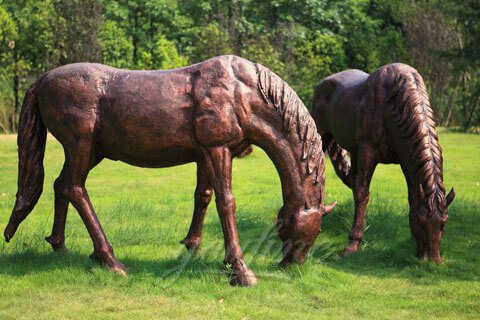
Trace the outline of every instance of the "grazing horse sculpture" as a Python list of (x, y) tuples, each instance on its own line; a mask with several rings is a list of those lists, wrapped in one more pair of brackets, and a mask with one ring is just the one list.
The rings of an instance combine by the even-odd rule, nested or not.
[(32, 85), (26, 94), (21, 112), (18, 138), (19, 166), (18, 190), (13, 211), (4, 233), (7, 243), (13, 237), (19, 225), (33, 209), (42, 191), (44, 175), (43, 162), (47, 127), (64, 147), (65, 161), (62, 171), (54, 183), (55, 197), (55, 220), (51, 236), (46, 238), (54, 249), (63, 248), (66, 217), (69, 201), (75, 207), (86, 226), (93, 243), (94, 251), (91, 257), (117, 273), (126, 274), (126, 269), (116, 258), (98, 220), (84, 185), (89, 171), (103, 159), (120, 160), (133, 165), (145, 167), (166, 167), (196, 161), (198, 181), (194, 202), (201, 202), (210, 197), (212, 187), (216, 195), (216, 203), (223, 230), (225, 246), (225, 262), (233, 266), (230, 281), (233, 285), (251, 286), (257, 279), (244, 261), (238, 238), (235, 220), (235, 203), (232, 191), (232, 156), (241, 153), (251, 142), (264, 149), (276, 166), (281, 179), (284, 203), (279, 213), (277, 228), (283, 243), (283, 264), (303, 261), (319, 232), (322, 219), (335, 205), (324, 206), (324, 157), (321, 138), (308, 111), (292, 89), (276, 75), (265, 67), (234, 56), (221, 56), (185, 68), (163, 71), (133, 71), (117, 69), (98, 64), (82, 63), (63, 66), (46, 73)]
[[(455, 195), (453, 188), (446, 197), (443, 181), (442, 155), (427, 92), (421, 75), (412, 67), (402, 64), (392, 64), (381, 67), (370, 75), (358, 70), (348, 70), (332, 75), (321, 81), (315, 89), (312, 114), (324, 142), (323, 147), (329, 154), (336, 172), (343, 182), (353, 190), (355, 206), (354, 224), (349, 235), (349, 244), (342, 253), (346, 255), (357, 252), (362, 239), (366, 208), (369, 197), (369, 185), (375, 168), (378, 163), (396, 163), (400, 165), (407, 182), (410, 211), (409, 218), (411, 231), (416, 241), (418, 258), (441, 262), (440, 243), (448, 217), (447, 207), (452, 202)], [(351, 164), (348, 158), (346, 149), (350, 152)]]

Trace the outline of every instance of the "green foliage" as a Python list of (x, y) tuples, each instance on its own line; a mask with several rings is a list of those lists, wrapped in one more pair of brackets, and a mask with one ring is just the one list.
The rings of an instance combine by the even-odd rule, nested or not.
[(295, 47), (295, 64), (291, 66), (291, 74), (290, 78), (295, 85), (296, 92), (303, 98), (307, 106), (311, 106), (314, 86), (320, 80), (334, 73), (338, 72), (346, 68), (345, 62), (346, 58), (343, 48), (343, 42), (342, 38), (331, 34), (321, 34), (315, 33), (308, 37), (299, 39)]
[(132, 57), (131, 53), (133, 49), (132, 42), (127, 37), (124, 30), (120, 27), (116, 21), (110, 21), (105, 22), (102, 26), (99, 37), (100, 46), (102, 47), (102, 62), (113, 67), (126, 68), (132, 66)]
[(267, 67), (273, 71), (279, 74), (283, 72), (284, 68), (284, 63), (280, 59), (280, 54), (273, 46), (266, 35), (258, 35), (257, 38), (246, 44), (245, 48), (242, 49), (242, 56), (246, 58), (259, 63)]
[(465, 129), (480, 125), (480, 73), (480, 3), (475, 0), (471, 0), (463, 1), (455, 0), (444, 4), (444, 10), (453, 16), (457, 27), (460, 31), (459, 46), (451, 50), (447, 53), (447, 57), (453, 59), (453, 63), (457, 77), (461, 79), (461, 94), (459, 99), (460, 108), (457, 117)]
[(176, 48), (174, 43), (163, 36), (159, 36), (156, 41), (152, 43), (150, 50), (140, 51), (140, 56), (139, 67), (142, 69), (171, 69), (181, 67), (187, 65), (188, 59), (185, 57), (179, 55)]
[(4, 8), (0, 6), (0, 60), (2, 64), (6, 63), (8, 59), (11, 59), (12, 50), (15, 45), (15, 41), (18, 36), (15, 23), (12, 18), (8, 11)]
[(229, 46), (229, 40), (228, 33), (224, 32), (216, 22), (213, 22), (203, 27), (195, 27), (190, 30), (189, 31), (192, 38), (191, 45), (187, 50), (193, 61), (202, 61), (218, 55), (227, 54), (232, 54), (231, 49)]
[[(235, 54), (265, 65), (287, 81), (307, 105), (311, 103), (313, 87), (325, 76), (349, 68), (356, 68), (371, 72), (384, 64), (401, 62), (413, 65), (425, 78), (437, 119), (441, 124), (471, 126), (477, 126), (480, 112), (477, 104), (480, 46), (479, 31), (480, 11), (477, 0), (434, 0), (237, 0), (74, 0), (70, 1), (50, 0), (10, 0), (0, 4), (0, 62), (2, 66), (0, 81), (0, 115), (0, 131), (16, 128), (9, 123), (16, 99), (20, 100), (30, 83), (42, 73), (65, 63), (79, 61), (95, 61), (122, 68), (139, 69), (156, 69), (173, 68), (195, 63), (221, 54)], [(15, 40), (16, 56), (7, 41), (7, 37)], [(12, 86), (15, 78), (19, 80), (16, 89)]]
[(18, 35), (15, 22), (7, 10), (0, 6), (0, 82), (0, 131), (7, 131), (10, 113), (9, 110), (13, 102), (13, 91), (10, 83), (12, 82), (11, 71), (13, 67), (11, 61), (13, 58), (13, 53)]
[(20, 38), (18, 39), (21, 59), (27, 64), (23, 69), (25, 77), (31, 76), (32, 80), (40, 74), (48, 70), (57, 66), (60, 59), (67, 54), (61, 51), (64, 46), (65, 38), (62, 33), (65, 28), (64, 22), (56, 18), (55, 9), (51, 0), (44, 1), (33, 1), (31, 6), (27, 6), (23, 7), (21, 12), (18, 13)]
[(100, 56), (100, 51), (97, 34), (102, 22), (101, 14), (102, 10), (100, 0), (71, 0), (67, 1), (59, 0), (53, 0), (53, 3), (57, 20), (56, 28), (58, 32), (56, 36), (63, 40), (59, 46), (62, 52), (59, 62), (63, 64), (88, 61), (95, 62), (99, 62)]

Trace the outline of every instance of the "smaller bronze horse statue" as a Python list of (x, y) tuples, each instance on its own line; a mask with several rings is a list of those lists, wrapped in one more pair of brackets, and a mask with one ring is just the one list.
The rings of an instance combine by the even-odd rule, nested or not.
[[(328, 151), (335, 170), (343, 182), (353, 190), (355, 206), (354, 224), (349, 235), (349, 244), (342, 253), (346, 255), (357, 252), (362, 239), (366, 208), (369, 197), (369, 185), (377, 163), (395, 163), (400, 165), (407, 182), (410, 211), (410, 227), (417, 244), (417, 254), (419, 258), (441, 262), (440, 244), (448, 217), (447, 207), (453, 201), (455, 194), (453, 188), (446, 197), (443, 181), (442, 153), (434, 123), (433, 114), (422, 77), (416, 70), (406, 64), (392, 64), (381, 67), (370, 75), (359, 70), (348, 70), (330, 76), (320, 82), (314, 93), (312, 114), (322, 137), (324, 151)], [(346, 151), (350, 151), (351, 167)]]
[(283, 242), (283, 265), (303, 261), (319, 232), (322, 219), (335, 205), (324, 206), (324, 156), (321, 138), (308, 111), (296, 94), (281, 78), (263, 66), (234, 56), (221, 56), (185, 68), (162, 71), (135, 71), (116, 69), (104, 65), (84, 63), (67, 65), (48, 72), (33, 84), (26, 94), (21, 112), (18, 139), (19, 165), (18, 191), (14, 208), (4, 234), (7, 242), (11, 240), (20, 224), (32, 210), (42, 193), (44, 174), (43, 164), (47, 127), (63, 146), (65, 154), (65, 164), (54, 184), (55, 196), (55, 218), (52, 233), (47, 239), (54, 249), (63, 248), (65, 239), (64, 234), (68, 204), (72, 203), (80, 215), (93, 241), (94, 251), (91, 257), (116, 272), (126, 275), (126, 269), (116, 258), (97, 217), (88, 195), (85, 184), (89, 171), (105, 158), (116, 160), (143, 167), (166, 167), (192, 162), (197, 162), (197, 189), (195, 193), (195, 218), (202, 219), (213, 189), (224, 235), (225, 249), (225, 263), (232, 265), (231, 284), (249, 286), (256, 282), (256, 277), (246, 264), (239, 243), (235, 219), (235, 202), (232, 192), (232, 157), (242, 152), (252, 143), (264, 149), (275, 165), (281, 179), (284, 205), (279, 212), (277, 227), (279, 235)]

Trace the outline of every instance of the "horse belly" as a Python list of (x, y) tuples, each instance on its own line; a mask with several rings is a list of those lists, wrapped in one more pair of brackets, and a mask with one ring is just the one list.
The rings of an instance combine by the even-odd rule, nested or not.
[(185, 99), (170, 100), (165, 102), (142, 100), (135, 101), (124, 96), (123, 99), (115, 99), (116, 101), (103, 108), (100, 117), (100, 129), (98, 135), (98, 142), (104, 156), (111, 159), (121, 161), (138, 166), (149, 167), (166, 167), (199, 160), (199, 154), (195, 146), (191, 121), (192, 117), (191, 103)]
[(136, 148), (138, 150), (129, 149), (128, 147), (119, 152), (106, 150), (103, 157), (113, 160), (118, 160), (138, 167), (157, 168), (167, 167), (179, 165), (191, 162), (195, 162), (199, 160), (200, 156), (195, 149), (192, 149), (179, 147), (156, 149), (146, 149), (140, 150)]
[(355, 135), (356, 127), (356, 122), (355, 120), (357, 111), (353, 105), (344, 99), (340, 99), (335, 103), (331, 103), (329, 106), (328, 116), (329, 126), (332, 134), (336, 142), (343, 148), (349, 151), (356, 147)]

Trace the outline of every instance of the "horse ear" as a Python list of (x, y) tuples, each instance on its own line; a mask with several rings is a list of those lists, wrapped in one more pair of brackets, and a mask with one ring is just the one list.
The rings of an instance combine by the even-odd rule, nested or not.
[(446, 197), (446, 203), (447, 207), (449, 206), (454, 199), (456, 194), (454, 188), (452, 187), (450, 191)]
[(336, 206), (337, 202), (335, 201), (330, 204), (325, 206), (324, 207), (324, 211), (322, 216), (325, 216), (329, 214), (333, 209)]

